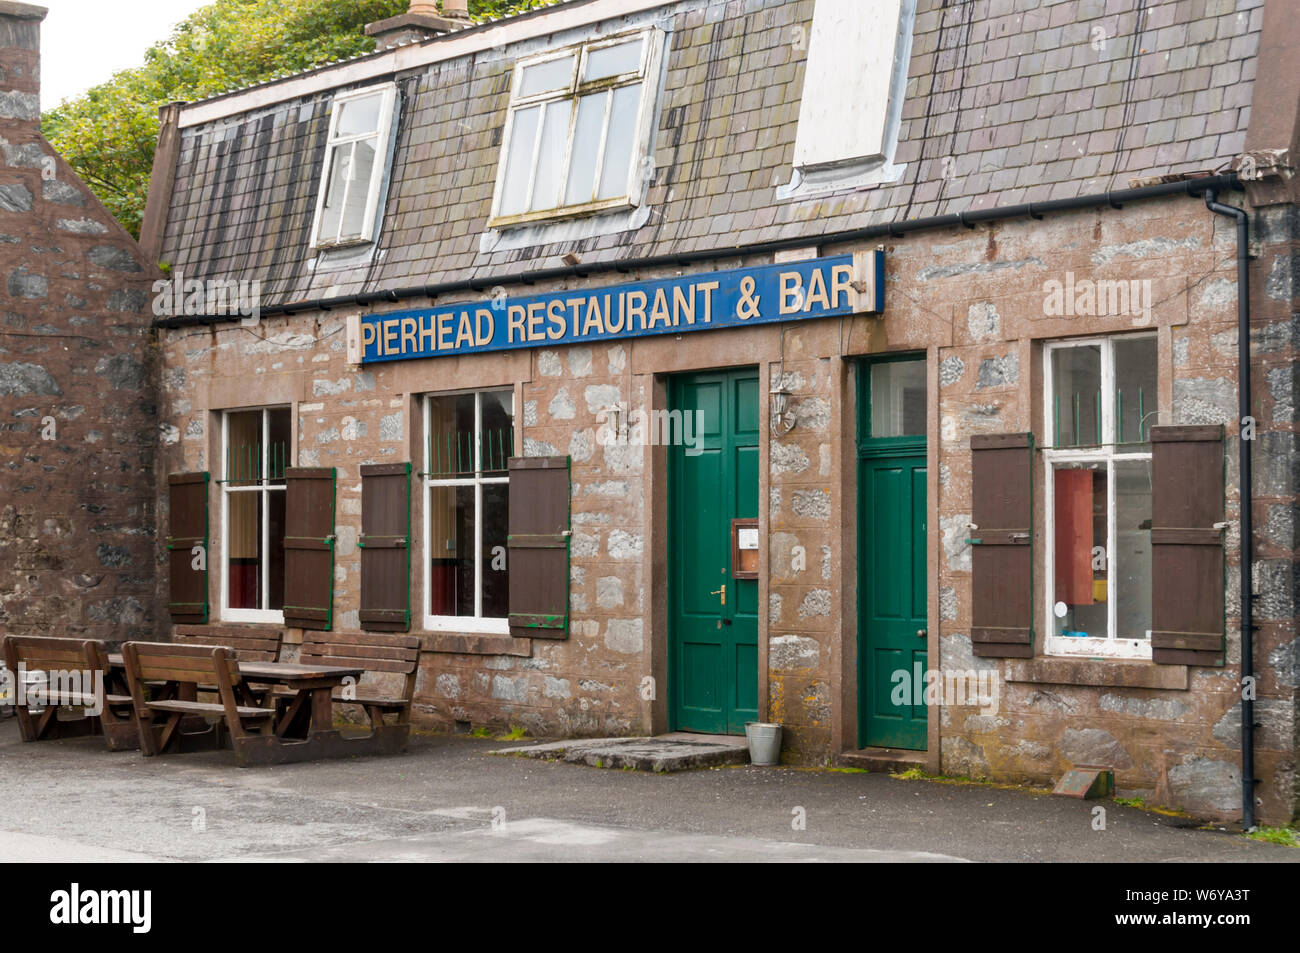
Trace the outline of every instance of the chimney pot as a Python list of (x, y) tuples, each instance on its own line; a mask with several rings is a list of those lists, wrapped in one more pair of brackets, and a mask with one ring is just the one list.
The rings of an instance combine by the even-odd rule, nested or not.
[(436, 0), (410, 0), (408, 12), (384, 20), (369, 24), (365, 28), (366, 35), (375, 37), (378, 50), (384, 50), (446, 34), (462, 29), (470, 25), (467, 0), (442, 0), (441, 6)]

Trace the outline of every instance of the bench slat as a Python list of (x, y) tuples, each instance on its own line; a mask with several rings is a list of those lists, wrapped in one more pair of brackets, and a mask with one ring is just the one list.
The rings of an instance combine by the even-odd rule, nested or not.
[(402, 709), (410, 707), (412, 701), (387, 697), (359, 696), (353, 699), (334, 697), (332, 702), (343, 704), (353, 704), (385, 708)]
[[(404, 661), (367, 659), (338, 655), (328, 654), (311, 656), (309, 664), (343, 667), (362, 667), (369, 671), (408, 674), (416, 668), (416, 660)], [(308, 659), (304, 658), (304, 663), (308, 663)]]
[(317, 634), (307, 640), (324, 644), (367, 646), (381, 646), (395, 648), (419, 648), (420, 637), (404, 633), (383, 633), (361, 632), (340, 634), (330, 637)]
[[(211, 703), (171, 700), (165, 700), (146, 703), (148, 708), (159, 711), (176, 712), (187, 714), (208, 714), (225, 715), (225, 707), (218, 703)], [(275, 715), (275, 710), (244, 706), (237, 706), (237, 712), (242, 717), (269, 717)]]
[[(392, 697), (359, 695), (354, 698), (346, 698), (335, 694), (331, 700), (337, 704), (350, 704), (398, 709), (411, 706), (411, 701)], [(296, 693), (280, 690), (275, 692), (277, 698), (292, 699)]]
[(337, 657), (345, 656), (362, 659), (380, 659), (410, 661), (418, 660), (418, 649), (376, 646), (354, 645), (345, 641), (327, 642), (314, 640), (303, 644), (302, 656), (317, 655), (333, 655)]

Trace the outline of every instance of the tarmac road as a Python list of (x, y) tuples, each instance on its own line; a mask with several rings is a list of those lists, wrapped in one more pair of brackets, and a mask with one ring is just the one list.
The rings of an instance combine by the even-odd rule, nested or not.
[[(0, 720), (0, 856), (9, 861), (512, 861), (943, 861), (1300, 862), (1300, 850), (1262, 843), (1226, 832), (1197, 830), (1197, 823), (1104, 802), (1088, 802), (983, 786), (895, 780), (888, 775), (745, 766), (658, 775), (492, 755), (500, 740), (417, 735), (406, 755), (239, 770), (226, 750), (143, 759), (137, 752), (109, 753), (94, 737), (22, 745), (13, 719)], [(1100, 803), (1106, 810), (1106, 830), (1093, 830), (1093, 809)]]

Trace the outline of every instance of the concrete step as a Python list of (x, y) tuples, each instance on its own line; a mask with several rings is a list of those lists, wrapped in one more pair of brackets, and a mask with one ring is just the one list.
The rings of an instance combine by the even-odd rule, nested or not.
[(492, 751), (497, 754), (584, 764), (595, 767), (641, 770), (659, 773), (717, 766), (747, 764), (749, 760), (747, 744), (742, 736), (718, 736), (676, 732), (656, 737), (635, 737), (563, 740)]
[(871, 772), (892, 773), (906, 770), (913, 767), (924, 767), (926, 760), (926, 752), (900, 749), (868, 748), (855, 751), (843, 752), (835, 759), (840, 766), (862, 768)]

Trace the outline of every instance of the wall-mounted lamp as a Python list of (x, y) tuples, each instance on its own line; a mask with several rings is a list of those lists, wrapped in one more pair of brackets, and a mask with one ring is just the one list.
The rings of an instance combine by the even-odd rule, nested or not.
[(789, 390), (782, 384), (771, 390), (770, 395), (770, 425), (773, 436), (781, 436), (787, 434), (794, 429), (796, 422), (796, 415), (791, 400), (792, 396)]
[(597, 418), (603, 425), (614, 442), (619, 442), (625, 437), (624, 428), (628, 422), (624, 419), (624, 412), (622, 404), (615, 404), (599, 412)]

